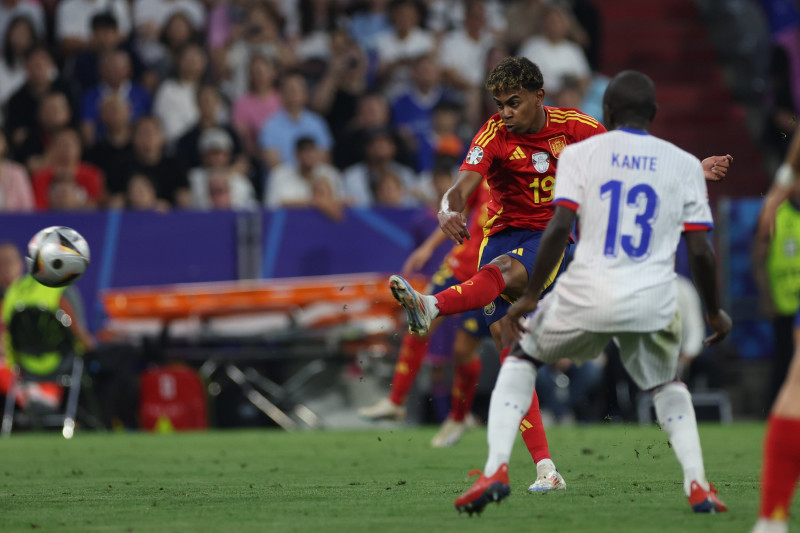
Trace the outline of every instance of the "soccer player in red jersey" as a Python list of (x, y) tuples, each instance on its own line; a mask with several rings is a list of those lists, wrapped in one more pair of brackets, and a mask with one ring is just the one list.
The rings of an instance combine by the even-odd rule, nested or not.
[[(503, 338), (502, 319), (513, 301), (520, 296), (527, 285), (542, 233), (553, 214), (552, 198), (555, 172), (559, 154), (568, 145), (606, 131), (598, 121), (574, 109), (544, 106), (543, 78), (540, 69), (528, 59), (510, 57), (501, 61), (488, 76), (486, 85), (497, 105), (498, 113), (491, 117), (475, 137), (454, 185), (444, 196), (438, 216), (442, 231), (458, 245), (470, 237), (462, 212), (471, 193), (485, 176), (490, 188), (489, 217), (485, 226), (478, 272), (468, 280), (433, 295), (418, 294), (400, 275), (390, 277), (390, 289), (407, 312), (410, 331), (424, 336), (434, 317), (481, 308), (503, 359), (514, 339)], [(520, 427), (525, 444), (537, 464), (537, 480), (530, 487), (531, 492), (565, 488), (564, 481), (551, 460), (538, 406), (538, 398), (535, 394)], [(714, 156), (702, 162), (707, 179), (716, 180), (723, 178), (731, 161), (730, 156)], [(549, 289), (558, 273), (565, 268), (564, 256), (544, 286)]]
[[(481, 361), (477, 351), (482, 338), (490, 336), (480, 309), (463, 313), (452, 347), (452, 355), (455, 363), (450, 413), (430, 444), (435, 447), (447, 447), (456, 444), (467, 430), (469, 414), (472, 406), (481, 371)], [(467, 201), (468, 225), (472, 238), (453, 248), (444, 259), (439, 269), (432, 277), (428, 292), (438, 292), (469, 279), (477, 270), (482, 232), (487, 218), (487, 205), (490, 198), (488, 185), (484, 181), (471, 195)], [(444, 318), (433, 320), (427, 334), (423, 336), (407, 334), (403, 342), (393, 376), (390, 395), (373, 405), (359, 410), (359, 415), (370, 420), (390, 419), (399, 420), (404, 418), (406, 413), (404, 403), (420, 369), (428, 349), (430, 336)], [(447, 240), (447, 236), (438, 228), (408, 258), (403, 268), (404, 274), (419, 270), (429, 259), (437, 247)]]
[[(787, 375), (770, 412), (764, 444), (759, 513), (758, 520), (751, 533), (787, 533), (789, 510), (800, 473), (800, 312), (794, 322), (795, 353)], [(784, 164), (779, 169), (773, 185), (767, 195), (759, 221), (759, 236), (770, 235), (774, 224), (775, 210), (795, 187), (800, 187), (800, 129), (795, 134)]]

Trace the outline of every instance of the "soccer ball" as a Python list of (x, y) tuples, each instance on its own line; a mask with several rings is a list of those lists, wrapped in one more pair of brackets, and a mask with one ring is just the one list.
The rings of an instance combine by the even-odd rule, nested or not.
[(29, 271), (33, 278), (43, 285), (50, 287), (64, 287), (73, 283), (85, 273), (90, 260), (90, 253), (88, 243), (78, 232), (70, 228), (62, 226), (51, 226), (40, 231), (29, 241), (26, 262)]

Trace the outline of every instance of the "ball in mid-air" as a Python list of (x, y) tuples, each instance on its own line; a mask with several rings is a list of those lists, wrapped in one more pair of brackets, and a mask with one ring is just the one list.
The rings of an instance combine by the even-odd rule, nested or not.
[(29, 241), (26, 262), (29, 271), (33, 278), (42, 284), (51, 287), (63, 287), (72, 284), (84, 274), (90, 261), (90, 253), (88, 243), (78, 232), (70, 228), (62, 226), (51, 226), (40, 231)]

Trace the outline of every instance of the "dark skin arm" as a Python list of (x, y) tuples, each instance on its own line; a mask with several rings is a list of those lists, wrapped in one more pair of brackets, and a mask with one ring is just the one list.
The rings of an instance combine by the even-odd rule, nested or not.
[(706, 320), (714, 333), (704, 340), (705, 345), (716, 344), (725, 338), (732, 326), (731, 318), (720, 307), (717, 288), (716, 267), (715, 255), (707, 238), (706, 232), (697, 231), (685, 232), (691, 272), (706, 310)]
[(440, 227), (447, 237), (457, 244), (463, 244), (464, 239), (469, 239), (470, 235), (467, 226), (467, 218), (464, 213), (469, 197), (481, 182), (482, 177), (478, 172), (462, 170), (458, 174), (455, 183), (443, 196), (438, 216)]
[(561, 259), (576, 217), (576, 212), (563, 206), (556, 206), (553, 217), (542, 235), (532, 273), (527, 286), (521, 297), (508, 310), (506, 318), (507, 333), (516, 339), (524, 330), (520, 320), (522, 316), (534, 311), (538, 303), (546, 281)]

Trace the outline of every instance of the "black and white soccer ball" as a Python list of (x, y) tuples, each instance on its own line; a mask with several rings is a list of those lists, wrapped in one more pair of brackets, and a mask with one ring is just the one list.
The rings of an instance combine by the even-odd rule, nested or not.
[(40, 231), (29, 241), (26, 259), (28, 270), (32, 277), (42, 284), (49, 287), (64, 287), (70, 285), (79, 279), (85, 272), (90, 261), (90, 250), (87, 242), (76, 230), (63, 226), (51, 226)]

